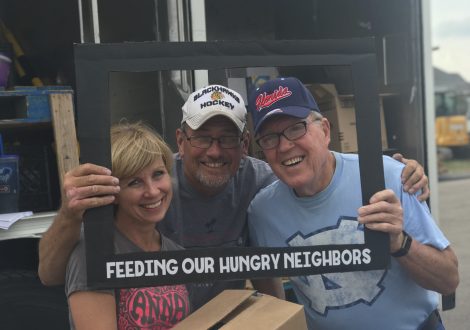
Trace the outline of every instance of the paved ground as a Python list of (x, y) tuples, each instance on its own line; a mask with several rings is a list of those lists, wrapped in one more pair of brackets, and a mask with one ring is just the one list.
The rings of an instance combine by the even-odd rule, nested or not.
[(447, 330), (459, 330), (470, 329), (470, 197), (470, 179), (466, 179), (448, 180), (439, 182), (439, 209), (440, 226), (450, 241), (459, 259), (459, 263), (460, 283), (456, 293), (456, 308), (442, 313), (443, 320)]

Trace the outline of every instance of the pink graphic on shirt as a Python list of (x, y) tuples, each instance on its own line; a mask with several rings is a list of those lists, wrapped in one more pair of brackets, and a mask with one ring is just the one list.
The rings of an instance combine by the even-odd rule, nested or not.
[(177, 285), (173, 286), (166, 286), (139, 288), (120, 289), (119, 313), (118, 318), (118, 329), (127, 330), (141, 329), (144, 330), (158, 330), (169, 329), (188, 315), (190, 311), (190, 307), (188, 291), (184, 285)]

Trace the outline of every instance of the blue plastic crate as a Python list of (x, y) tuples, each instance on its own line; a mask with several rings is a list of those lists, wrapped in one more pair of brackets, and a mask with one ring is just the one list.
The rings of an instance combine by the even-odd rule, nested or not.
[(72, 90), (70, 86), (52, 86), (38, 87), (23, 86), (19, 87), (16, 87), (12, 90), (0, 90), (0, 120), (5, 120), (17, 122), (47, 122), (51, 121), (51, 115), (49, 97), (50, 94), (59, 93), (70, 93)]

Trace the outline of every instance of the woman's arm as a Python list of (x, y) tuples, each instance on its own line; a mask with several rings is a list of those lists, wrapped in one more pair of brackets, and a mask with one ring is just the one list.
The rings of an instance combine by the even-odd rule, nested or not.
[(75, 327), (78, 330), (86, 330), (90, 329), (99, 330), (117, 330), (116, 309), (115, 297), (111, 294), (91, 291), (78, 291), (71, 294), (68, 299), (70, 309)]

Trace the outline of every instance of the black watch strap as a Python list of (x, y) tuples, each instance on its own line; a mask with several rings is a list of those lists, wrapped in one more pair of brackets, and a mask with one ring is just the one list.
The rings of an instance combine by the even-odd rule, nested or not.
[(411, 246), (412, 240), (411, 236), (409, 235), (403, 230), (402, 232), (404, 237), (400, 248), (396, 251), (390, 254), (394, 257), (400, 257), (405, 256), (408, 252)]

